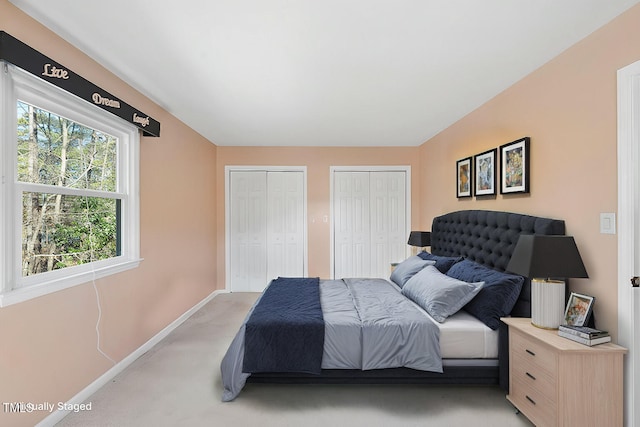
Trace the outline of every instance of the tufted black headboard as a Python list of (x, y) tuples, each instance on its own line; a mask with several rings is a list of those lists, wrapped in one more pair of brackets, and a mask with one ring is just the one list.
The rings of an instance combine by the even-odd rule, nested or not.
[[(466, 210), (448, 213), (434, 218), (431, 231), (431, 250), (435, 255), (452, 256), (462, 256), (478, 263), (500, 271), (505, 271), (514, 248), (521, 234), (565, 235), (565, 224), (563, 220), (557, 220), (507, 212), (480, 210)], [(529, 280), (526, 280), (519, 299), (512, 311), (512, 316), (525, 317), (530, 317), (530, 298), (531, 292)]]

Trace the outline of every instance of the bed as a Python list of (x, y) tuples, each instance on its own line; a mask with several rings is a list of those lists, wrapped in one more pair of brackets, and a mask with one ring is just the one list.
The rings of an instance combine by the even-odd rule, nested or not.
[[(449, 213), (433, 218), (430, 250), (406, 260), (390, 279), (347, 278), (332, 280), (284, 278), (272, 281), (251, 310), (230, 346), (221, 364), (224, 402), (235, 399), (246, 383), (326, 383), (377, 384), (394, 383), (496, 385), (508, 389), (508, 332), (499, 318), (505, 316), (530, 317), (530, 283), (526, 278), (504, 272), (520, 234), (560, 235), (565, 233), (564, 221), (515, 213), (480, 210), (466, 210)], [(278, 338), (261, 329), (257, 319), (274, 311), (262, 302), (269, 298), (285, 305), (275, 310), (279, 313), (303, 308), (303, 316), (310, 323), (302, 327), (294, 322), (287, 334), (286, 341), (300, 344), (285, 351), (273, 348)], [(455, 284), (455, 292), (443, 299), (424, 295), (424, 281)], [(305, 298), (317, 299), (318, 303), (291, 302), (291, 289)], [(401, 315), (408, 316), (406, 330), (394, 320)], [(380, 353), (381, 343), (394, 347), (390, 353)], [(355, 312), (345, 311), (352, 298)], [(362, 347), (356, 349), (347, 343), (359, 341)], [(344, 329), (359, 323), (362, 330)], [(364, 330), (364, 324), (371, 324), (371, 330)], [(368, 323), (367, 316), (378, 319)], [(290, 358), (279, 365), (281, 358)]]

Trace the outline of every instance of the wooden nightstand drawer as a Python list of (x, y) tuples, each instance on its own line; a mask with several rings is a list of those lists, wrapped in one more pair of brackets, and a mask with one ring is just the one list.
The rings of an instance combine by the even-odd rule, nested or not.
[(531, 325), (530, 319), (520, 318), (503, 318), (502, 321), (509, 326), (509, 394), (506, 398), (537, 426), (623, 426), (623, 357), (627, 350), (622, 347), (609, 343), (591, 347), (558, 336), (557, 331), (541, 329)]
[(536, 364), (532, 363), (523, 355), (514, 355), (511, 373), (513, 375), (513, 379), (524, 385), (529, 389), (534, 389), (554, 402), (557, 402), (557, 386), (556, 375), (543, 368)]
[(531, 386), (520, 379), (513, 378), (511, 381), (511, 389), (508, 397), (511, 402), (518, 408), (537, 426), (552, 426), (557, 424), (556, 418), (557, 410), (556, 399), (552, 399), (541, 391)]
[(542, 369), (547, 371), (551, 376), (555, 376), (557, 371), (557, 355), (554, 351), (538, 341), (524, 335), (519, 331), (515, 330), (510, 337), (511, 340), (510, 347), (513, 356), (521, 356), (527, 365), (535, 365)]

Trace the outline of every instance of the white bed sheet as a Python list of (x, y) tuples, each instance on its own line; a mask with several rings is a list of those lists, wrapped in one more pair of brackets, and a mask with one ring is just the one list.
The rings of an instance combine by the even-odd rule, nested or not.
[(498, 340), (499, 330), (493, 330), (476, 318), (463, 310), (460, 311), (446, 319), (443, 323), (436, 322), (440, 330), (440, 341), (441, 357), (444, 359), (493, 359), (498, 357)]

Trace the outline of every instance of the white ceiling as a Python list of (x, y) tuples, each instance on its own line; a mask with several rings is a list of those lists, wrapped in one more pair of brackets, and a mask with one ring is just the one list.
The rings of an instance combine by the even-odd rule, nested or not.
[[(214, 143), (221, 146), (415, 146), (423, 143), (636, 3), (640, 0), (211, 0), (93, 0), (9, 0), (44, 24)], [(127, 100), (126, 94), (113, 94)]]

